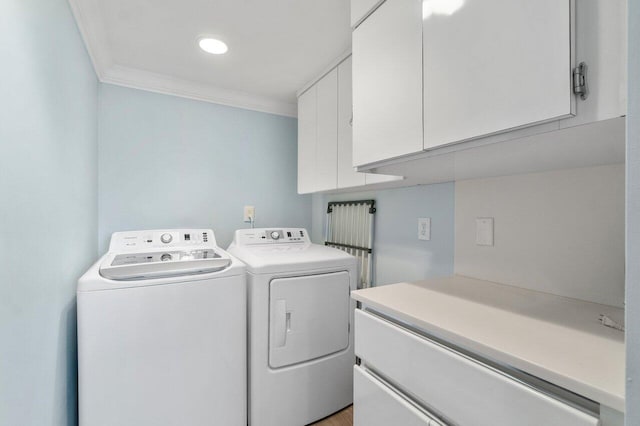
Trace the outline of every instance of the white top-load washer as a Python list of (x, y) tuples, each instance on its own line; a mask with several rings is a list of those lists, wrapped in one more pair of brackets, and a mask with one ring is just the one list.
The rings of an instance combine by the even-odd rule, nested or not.
[(181, 229), (121, 232), (113, 234), (108, 252), (80, 278), (77, 289), (79, 381), (79, 418), (81, 426), (175, 426), (246, 425), (246, 281), (244, 264), (217, 247), (213, 231), (206, 229)]
[(271, 228), (237, 230), (228, 251), (247, 264), (249, 340), (249, 425), (254, 426), (298, 426), (307, 424), (327, 416), (351, 404), (353, 391), (352, 370), (355, 361), (353, 347), (352, 321), (354, 305), (350, 298), (350, 291), (356, 288), (357, 270), (356, 259), (343, 251), (311, 243), (306, 229)]

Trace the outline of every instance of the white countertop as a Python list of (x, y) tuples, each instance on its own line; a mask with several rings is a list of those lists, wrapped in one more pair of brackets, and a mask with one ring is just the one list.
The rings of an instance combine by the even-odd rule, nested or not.
[(521, 370), (619, 411), (624, 412), (625, 358), (624, 332), (600, 325), (599, 314), (605, 314), (620, 323), (624, 317), (623, 309), (460, 276), (454, 276), (411, 283), (401, 283), (370, 288), (352, 292), (352, 297), (363, 304), (412, 325), (448, 342), (493, 360)]

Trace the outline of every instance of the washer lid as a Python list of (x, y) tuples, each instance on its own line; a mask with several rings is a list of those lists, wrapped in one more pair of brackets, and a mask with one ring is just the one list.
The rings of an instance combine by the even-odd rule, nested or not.
[(219, 253), (211, 248), (192, 250), (173, 250), (138, 253), (120, 253), (108, 254), (100, 266), (99, 272), (102, 277), (114, 280), (137, 280), (209, 273), (223, 270), (230, 266), (232, 262), (231, 258), (225, 253)]

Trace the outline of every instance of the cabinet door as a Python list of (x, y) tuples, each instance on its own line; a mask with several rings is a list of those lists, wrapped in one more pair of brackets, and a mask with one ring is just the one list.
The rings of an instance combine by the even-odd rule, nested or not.
[(374, 8), (377, 4), (382, 2), (384, 0), (351, 0), (351, 26), (353, 27)]
[(337, 69), (333, 69), (316, 84), (317, 92), (317, 134), (316, 157), (316, 179), (314, 187), (316, 191), (330, 190), (337, 188), (338, 137), (338, 84)]
[(577, 62), (585, 61), (588, 65), (588, 76), (589, 95), (586, 100), (578, 100), (576, 106), (576, 117), (561, 121), (561, 127), (570, 127), (601, 120), (609, 119), (626, 115), (627, 78), (626, 74), (627, 66), (627, 1), (621, 1), (577, 0), (575, 7), (575, 20), (577, 24), (575, 31), (575, 49)]
[(358, 166), (418, 152), (423, 149), (422, 126), (422, 0), (387, 0), (353, 31), (353, 37), (353, 162)]
[(316, 142), (317, 136), (317, 92), (315, 85), (298, 97), (298, 194), (310, 193), (315, 190)]
[(350, 56), (338, 66), (338, 171), (338, 188), (343, 188), (366, 185), (365, 174), (356, 172), (353, 166), (352, 125), (352, 61)]
[(575, 99), (572, 93), (572, 49), (571, 0), (460, 0), (448, 3), (425, 0), (423, 14), (424, 110), (424, 135), (425, 149), (570, 116), (575, 108)]

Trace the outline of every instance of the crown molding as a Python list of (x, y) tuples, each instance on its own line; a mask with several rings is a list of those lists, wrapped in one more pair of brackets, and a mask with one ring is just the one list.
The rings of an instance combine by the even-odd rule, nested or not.
[(99, 17), (99, 11), (97, 3), (93, 1), (68, 0), (77, 25), (83, 39), (94, 68), (94, 70), (99, 80), (102, 81), (104, 71), (112, 66), (113, 62), (109, 52), (106, 32)]
[(191, 99), (262, 112), (291, 117), (297, 117), (297, 104), (280, 101), (267, 97), (263, 97), (240, 91), (225, 89), (201, 83), (194, 82), (165, 75), (117, 65), (113, 65), (103, 73), (102, 82), (164, 94), (168, 94)]
[(107, 37), (100, 17), (99, 2), (92, 0), (69, 0), (70, 6), (92, 62), (97, 76), (100, 82), (118, 85), (143, 90), (229, 106), (290, 117), (297, 117), (297, 104), (235, 90), (227, 89), (207, 84), (190, 81), (168, 75), (122, 66), (115, 63), (110, 55)]

